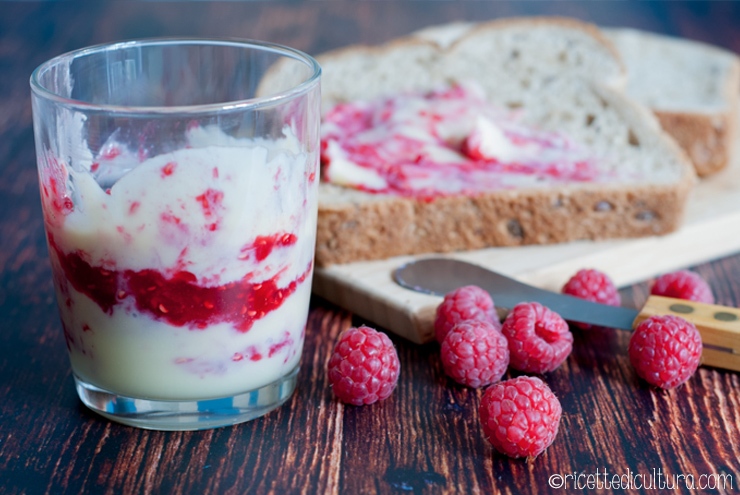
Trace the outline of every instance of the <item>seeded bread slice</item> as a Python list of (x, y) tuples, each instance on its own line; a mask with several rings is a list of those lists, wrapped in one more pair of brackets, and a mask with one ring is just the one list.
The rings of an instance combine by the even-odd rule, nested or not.
[(732, 154), (740, 93), (740, 62), (737, 55), (727, 50), (699, 42), (625, 28), (621, 29), (605, 29), (604, 33), (615, 44), (628, 68), (627, 94), (649, 107), (654, 111), (663, 127), (690, 156), (700, 176), (707, 176), (724, 168), (728, 163)]
[[(664, 234), (678, 228), (695, 174), (685, 154), (662, 131), (654, 115), (616, 90), (624, 80), (621, 63), (611, 47), (591, 25), (557, 18), (497, 21), (476, 27), (447, 45), (417, 38), (407, 38), (378, 47), (352, 47), (318, 57), (324, 76), (322, 86), (324, 111), (338, 103), (412, 91), (436, 90), (441, 84), (479, 82), (492, 104), (521, 110), (526, 123), (541, 129), (563, 132), (605, 158), (601, 163), (606, 170), (618, 170), (634, 178), (613, 183), (525, 187), (493, 191), (474, 196), (444, 197), (431, 201), (366, 192), (325, 183), (321, 184), (317, 239), (316, 262), (318, 266), (410, 254), (474, 249), (492, 246), (509, 246)], [(593, 74), (602, 74), (599, 82), (592, 81)]]

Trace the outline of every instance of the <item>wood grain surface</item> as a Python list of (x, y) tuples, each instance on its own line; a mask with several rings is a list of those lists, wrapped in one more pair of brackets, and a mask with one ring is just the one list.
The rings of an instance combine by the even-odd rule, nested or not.
[[(574, 352), (561, 368), (543, 377), (562, 401), (564, 415), (554, 445), (532, 462), (511, 460), (495, 453), (479, 431), (477, 408), (482, 392), (455, 385), (443, 375), (436, 345), (416, 345), (393, 335), (402, 365), (398, 388), (388, 400), (368, 407), (344, 406), (333, 399), (325, 379), (325, 364), (338, 333), (365, 320), (316, 296), (312, 301), (298, 391), (285, 406), (257, 420), (237, 426), (198, 432), (153, 432), (113, 424), (88, 411), (76, 397), (53, 295), (38, 194), (28, 78), (36, 65), (64, 51), (102, 42), (153, 36), (245, 37), (280, 42), (314, 54), (351, 43), (378, 43), (433, 24), (455, 20), (482, 20), (511, 15), (561, 14), (614, 26), (631, 26), (711, 42), (740, 52), (740, 6), (734, 2), (583, 2), (329, 1), (297, 2), (0, 2), (0, 325), (0, 494), (238, 494), (553, 493), (583, 490), (551, 488), (559, 476), (596, 474), (658, 476), (668, 484), (665, 490), (630, 489), (614, 486), (594, 490), (600, 493), (737, 493), (740, 479), (740, 380), (736, 373), (702, 367), (683, 387), (666, 393), (652, 389), (636, 377), (625, 355), (630, 334), (611, 330), (575, 331)], [(693, 267), (711, 283), (719, 304), (740, 305), (740, 254)], [(701, 475), (726, 476), (719, 489), (689, 490), (678, 475), (693, 476), (698, 487)], [(624, 305), (639, 306), (647, 299), (646, 280), (622, 290)]]

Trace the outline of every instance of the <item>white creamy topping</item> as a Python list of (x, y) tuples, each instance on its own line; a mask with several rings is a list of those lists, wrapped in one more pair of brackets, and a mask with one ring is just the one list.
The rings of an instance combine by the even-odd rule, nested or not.
[[(295, 193), (306, 189), (305, 156), (287, 151), (276, 153), (276, 149), (298, 150), (296, 139), (290, 135), (281, 142), (240, 141), (224, 135), (218, 129), (198, 129), (189, 133), (190, 147), (149, 159), (135, 166), (136, 154), (124, 148), (111, 161), (99, 160), (98, 174), (109, 180), (111, 176), (121, 175), (107, 193), (90, 173), (69, 170), (75, 188), (74, 209), (65, 219), (64, 228), (57, 235), (60, 245), (84, 251), (94, 264), (114, 261), (118, 269), (140, 270), (150, 268), (161, 270), (184, 268), (205, 280), (217, 278), (221, 283), (239, 279), (252, 270), (269, 279), (277, 270), (287, 277), (293, 277), (304, 270), (309, 258), (300, 266), (284, 267), (285, 263), (259, 264), (239, 259), (241, 249), (257, 237), (282, 232), (296, 234), (298, 238), (310, 238), (314, 224), (311, 215), (304, 213), (304, 195)], [(272, 214), (248, 213), (256, 208)]]
[(373, 169), (365, 168), (359, 166), (347, 158), (346, 154), (339, 144), (335, 142), (329, 142), (328, 147), (327, 154), (332, 157), (331, 182), (335, 184), (352, 187), (361, 184), (373, 189), (383, 189), (388, 186), (387, 182)]
[(483, 158), (488, 159), (502, 161), (512, 161), (526, 159), (532, 157), (532, 151), (531, 147), (517, 147), (513, 145), (511, 141), (504, 133), (502, 129), (489, 119), (482, 116), (477, 117), (474, 133), (478, 133), (480, 140), (479, 148), (478, 149)]

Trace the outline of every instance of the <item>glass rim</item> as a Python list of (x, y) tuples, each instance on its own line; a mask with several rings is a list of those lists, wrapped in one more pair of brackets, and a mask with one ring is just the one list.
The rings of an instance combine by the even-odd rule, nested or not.
[[(258, 108), (277, 104), (284, 100), (289, 100), (307, 92), (318, 83), (322, 70), (318, 62), (311, 56), (300, 50), (276, 43), (250, 39), (230, 38), (160, 37), (103, 43), (89, 46), (62, 53), (44, 62), (34, 69), (30, 77), (30, 84), (33, 94), (66, 107), (88, 112), (95, 111), (113, 112), (121, 114), (158, 114), (203, 113), (222, 111), (243, 110), (247, 108)], [(265, 96), (214, 103), (187, 105), (159, 106), (133, 106), (93, 103), (62, 96), (40, 84), (40, 75), (59, 63), (64, 59), (72, 59), (91, 54), (117, 50), (124, 48), (163, 45), (188, 45), (227, 46), (257, 49), (261, 51), (272, 52), (305, 63), (311, 71), (310, 76), (300, 83), (286, 90)]]

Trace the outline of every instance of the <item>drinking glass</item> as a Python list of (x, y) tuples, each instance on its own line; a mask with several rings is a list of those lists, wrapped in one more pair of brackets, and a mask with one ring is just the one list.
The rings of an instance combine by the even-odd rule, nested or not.
[(101, 45), (64, 54), (42, 64), (31, 76), (34, 129), (43, 215), (61, 323), (79, 398), (93, 411), (121, 423), (159, 430), (185, 430), (218, 427), (254, 419), (283, 404), (294, 392), (302, 352), (311, 288), (317, 212), (321, 69), (313, 58), (287, 46), (246, 40), (152, 39)]

